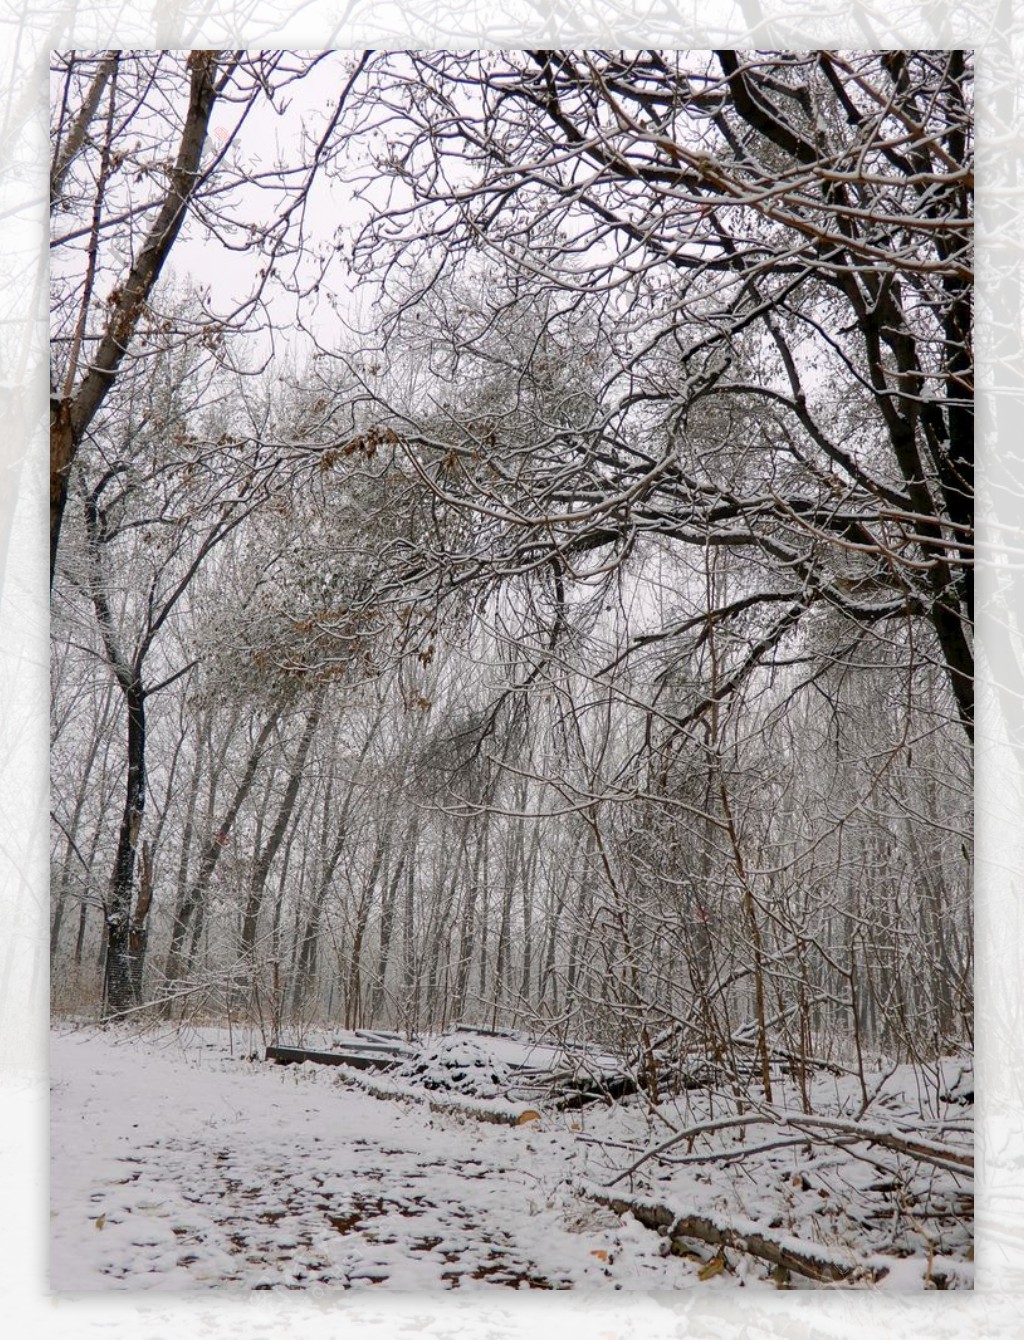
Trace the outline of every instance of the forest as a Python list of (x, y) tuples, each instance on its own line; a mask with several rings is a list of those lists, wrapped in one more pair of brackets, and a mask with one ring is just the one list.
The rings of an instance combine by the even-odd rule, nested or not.
[(890, 1074), (917, 1076), (920, 1122), (950, 1110), (950, 1057), (968, 1074), (973, 1040), (973, 84), (968, 51), (62, 52), (51, 63), (51, 1009), (55, 1021), (180, 1030), (246, 1026), (266, 1045), (371, 1029), (411, 1042), (463, 1028), (611, 1057), (618, 1081), (651, 1105), (701, 1086), (721, 1093), (735, 1115), (785, 1100), (814, 1115), (821, 1075), (846, 1076), (862, 1120)]

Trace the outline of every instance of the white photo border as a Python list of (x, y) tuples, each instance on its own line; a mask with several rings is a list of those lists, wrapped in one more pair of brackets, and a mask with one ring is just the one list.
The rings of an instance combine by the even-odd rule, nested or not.
[[(1024, 304), (1024, 97), (1024, 12), (1009, 0), (855, 0), (839, 10), (818, 0), (590, 0), (422, 0), (415, 6), (387, 0), (333, 0), (313, 6), (289, 1), (165, 0), (138, 8), (108, 0), (57, 0), (29, 11), (8, 1), (0, 25), (0, 221), (0, 682), (0, 1154), (5, 1195), (0, 1210), (0, 1296), (10, 1333), (40, 1338), (213, 1336), (297, 1337), (521, 1337), (586, 1335), (591, 1340), (674, 1337), (858, 1337), (866, 1333), (993, 1338), (1021, 1333), (1017, 1294), (1024, 1292), (1024, 802), (1021, 789), (1024, 699), (1015, 695), (1024, 657), (1014, 612), (1024, 610), (1019, 572), (1024, 546), (1024, 352), (1020, 325)], [(783, 48), (972, 47), (977, 57), (979, 252), (977, 291), (979, 371), (979, 709), (977, 757), (976, 1006), (979, 1096), (976, 1289), (970, 1294), (908, 1296), (817, 1292), (774, 1296), (712, 1289), (646, 1299), (602, 1294), (488, 1299), (356, 1298), (322, 1292), (287, 1296), (48, 1296), (47, 917), (47, 559), (44, 514), (47, 293), (46, 238), (46, 73), (50, 49), (117, 47), (466, 48), (552, 44), (700, 49), (719, 44)], [(1000, 701), (1020, 713), (1021, 735), (1004, 729)]]

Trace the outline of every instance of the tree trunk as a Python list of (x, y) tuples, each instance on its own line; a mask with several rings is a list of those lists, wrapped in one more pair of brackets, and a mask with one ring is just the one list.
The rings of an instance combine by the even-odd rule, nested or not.
[(133, 1001), (137, 1005), (141, 1004), (143, 997), (142, 984), (149, 930), (148, 918), (153, 896), (154, 874), (153, 845), (148, 841), (143, 841), (140, 864), (139, 889), (129, 926), (130, 969)]
[(56, 974), (59, 940), (70, 881), (68, 873), (73, 857), (81, 862), (84, 870), (84, 878), (88, 881), (90, 867), (79, 851), (77, 844), (78, 833), (85, 804), (91, 792), (90, 781), (98, 756), (107, 725), (107, 716), (111, 698), (111, 693), (109, 685), (103, 701), (103, 707), (96, 725), (85, 760), (68, 826), (63, 829), (66, 841), (63, 860), (54, 901), (54, 908), (50, 934), (50, 953), (51, 973)]
[(170, 974), (177, 971), (181, 942), (187, 920), (185, 916), (185, 907), (188, 890), (188, 872), (195, 831), (195, 815), (202, 774), (202, 755), (204, 742), (200, 740), (196, 753), (193, 773), (189, 787), (178, 865), (171, 943), (165, 963), (164, 974), (165, 983), (171, 980)]
[[(382, 700), (355, 762), (345, 794), (334, 843), (324, 864), (318, 887), (309, 910), (299, 949), (293, 991), (292, 1008), (297, 1012), (301, 1010), (308, 992), (314, 985), (317, 973), (319, 950), (319, 938), (324, 907), (333, 882), (335, 872), (348, 838), (349, 830), (349, 817), (361, 768), (383, 720), (385, 704)], [(326, 816), (322, 849), (327, 849)], [(333, 791), (329, 786), (327, 804)]]
[(272, 830), (265, 844), (258, 853), (251, 877), (249, 891), (243, 917), (240, 945), (241, 956), (250, 960), (254, 954), (259, 917), (268, 873), (280, 847), (292, 817), (304, 771), (305, 764), (322, 712), (326, 690), (321, 686), (310, 710), (292, 765), (288, 783)]
[(301, 939), (292, 993), (292, 1008), (297, 1013), (302, 1010), (309, 991), (314, 984), (317, 972), (320, 926), (323, 908), (332, 885), (335, 872), (347, 840), (346, 814), (344, 814), (333, 846), (326, 860)]
[(386, 857), (393, 828), (393, 815), (389, 815), (377, 838), (371, 868), (362, 892), (357, 909), (355, 926), (349, 961), (345, 1015), (346, 1027), (355, 1028), (361, 1020), (362, 974), (362, 953), (375, 891)]
[(379, 1025), (383, 1020), (382, 1016), (387, 970), (389, 961), (398, 887), (405, 868), (406, 852), (399, 857), (387, 887), (381, 913), (380, 939), (375, 983), (371, 999), (369, 1015), (371, 1025)]
[[(455, 995), (451, 1022), (463, 1021), (466, 1006), (475, 940), (476, 918), (481, 865), (483, 852), (482, 840), (478, 834), (475, 846), (468, 891), (463, 911), (458, 954)], [(467, 820), (467, 837), (463, 840), (468, 841), (469, 820)]]
[[(181, 903), (173, 927), (165, 970), (166, 989), (170, 992), (181, 973), (183, 945), (193, 916), (201, 912), (208, 887), (239, 812), (251, 790), (267, 743), (280, 718), (283, 708), (282, 703), (272, 710), (264, 724), (250, 754), (245, 771), (237, 787), (231, 803), (219, 824), (209, 838), (201, 855), (196, 878)], [(193, 947), (197, 944), (198, 937), (194, 926)]]
[[(115, 289), (109, 301), (106, 328), (89, 355), (86, 372), (72, 393), (71, 384), (76, 370), (73, 356), (65, 388), (51, 400), (50, 525), (50, 584), (52, 588), (62, 520), (65, 511), (70, 473), (78, 447), (115, 380), (147, 301), (167, 259), (185, 217), (187, 204), (196, 184), (209, 119), (215, 100), (215, 77), (219, 54), (214, 51), (195, 51), (189, 56), (190, 96), (176, 161), (170, 169), (166, 194), (125, 281)], [(89, 305), (91, 285), (87, 285), (82, 304)], [(83, 329), (88, 311), (82, 310), (81, 319)], [(95, 251), (97, 240), (94, 235), (91, 245)]]
[(131, 917), (136, 851), (146, 800), (146, 741), (145, 692), (136, 677), (127, 687), (125, 696), (128, 713), (128, 766), (124, 807), (105, 913), (107, 931), (104, 990), (104, 1017), (115, 1017), (127, 1011), (136, 1001), (134, 986), (137, 977), (132, 958)]

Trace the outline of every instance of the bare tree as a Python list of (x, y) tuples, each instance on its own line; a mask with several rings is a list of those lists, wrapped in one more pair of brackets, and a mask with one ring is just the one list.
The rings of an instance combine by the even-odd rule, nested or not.
[[(274, 324), (263, 306), (271, 288), (302, 296), (317, 282), (305, 272), (314, 258), (304, 235), (305, 204), (327, 158), (325, 136), (336, 122), (345, 103), (345, 87), (317, 130), (302, 122), (295, 125), (295, 158), (283, 165), (264, 159), (252, 124), (277, 107), (289, 85), (308, 78), (322, 62), (342, 63), (329, 53), (308, 57), (287, 52), (197, 51), (113, 51), (95, 55), (75, 51), (55, 54), (52, 67), (50, 206), (52, 230), (50, 544), (51, 588), (73, 465), (89, 429), (126, 367), (172, 342), (195, 341), (221, 354), (229, 334), (270, 332)], [(198, 237), (206, 246), (251, 257), (249, 292), (239, 300), (207, 295), (204, 306), (185, 313), (169, 310), (161, 300), (160, 280), (176, 247)], [(266, 193), (275, 197), (270, 212), (253, 203)], [(215, 108), (225, 122), (210, 130)]]
[(108, 1009), (116, 1014), (136, 1003), (141, 976), (132, 944), (142, 946), (152, 891), (152, 851), (144, 871), (148, 887), (139, 889), (133, 912), (135, 866), (147, 797), (147, 713), (150, 700), (188, 677), (197, 662), (186, 650), (177, 664), (167, 654), (167, 631), (202, 566), (252, 510), (259, 496), (257, 455), (249, 456), (242, 484), (226, 470), (215, 474), (209, 470), (209, 440), (198, 435), (204, 426), (193, 414), (186, 390), (202, 396), (194, 381), (178, 382), (174, 375), (182, 370), (172, 362), (163, 366), (164, 384), (142, 387), (137, 380), (120, 416), (108, 417), (93, 435), (94, 462), (79, 472), (83, 524), (80, 539), (80, 566), (63, 596), (66, 600), (81, 592), (91, 605), (102, 659), (122, 695), (126, 728), (124, 805), (105, 910), (107, 940), (105, 997)]
[[(166, 1000), (247, 1003), (283, 1023), (520, 1026), (591, 1037), (620, 1050), (627, 1081), (652, 1092), (709, 1073), (739, 1101), (772, 1096), (780, 1065), (791, 1067), (810, 1111), (814, 1065), (844, 1065), (859, 1076), (865, 1104), (872, 1048), (924, 1063), (971, 1038), (970, 805), (973, 706), (970, 391), (971, 62), (964, 53), (372, 53), (346, 62), (218, 55), (219, 100), (235, 144), (207, 144), (174, 252), (203, 235), (289, 272), (259, 277), (235, 314), (155, 280), (70, 471), (71, 500), (55, 590), (62, 655), (55, 678), (57, 754), (69, 771), (57, 794), (58, 927), (79, 867), (114, 860), (109, 907), (129, 944), (108, 944), (108, 974), (135, 963), (120, 999), (140, 998), (139, 947), (161, 946)], [(181, 133), (184, 60), (104, 56), (58, 63), (67, 105), (55, 111), (54, 217), (75, 216), (56, 247), (56, 363), (71, 400), (117, 309), (115, 237), (136, 257), (167, 194), (165, 178), (126, 180), (152, 158), (131, 140), (178, 91), (165, 148)], [(342, 94), (295, 141), (294, 159), (245, 178), (232, 154), (283, 82), (314, 80), (321, 64)], [(374, 298), (346, 315), (365, 332), (336, 339), (319, 303), (344, 305), (338, 244)], [(128, 793), (117, 834), (91, 791), (121, 755), (115, 731), (128, 735)], [(314, 228), (328, 162), (353, 202), (351, 238)], [(68, 728), (96, 664), (116, 687), (117, 719)], [(270, 283), (276, 298), (307, 296), (266, 376)], [(132, 111), (127, 81), (146, 68), (157, 99)]]
[(582, 422), (537, 416), (526, 440), (508, 394), (487, 421), (437, 401), (425, 432), (405, 412), (391, 420), (440, 506), (470, 510), (481, 533), (471, 551), (446, 551), (443, 570), (469, 576), (485, 554), (492, 573), (528, 572), (555, 554), (572, 566), (617, 562), (649, 535), (740, 551), (763, 579), (715, 616), (726, 624), (757, 612), (761, 621), (740, 676), (765, 659), (811, 610), (826, 605), (883, 636), (892, 620), (918, 619), (933, 639), (965, 731), (973, 731), (971, 313), (971, 65), (963, 52), (878, 55), (688, 54), (536, 51), (512, 54), (377, 56), (368, 67), (362, 114), (389, 137), (397, 203), (372, 219), (355, 248), (366, 272), (399, 276), (394, 337), (435, 307), (453, 266), (472, 274), (479, 253), (507, 277), (501, 289), (457, 322), (433, 322), (447, 381), (473, 385), (493, 356), (492, 329), (519, 292), (541, 288), (553, 307), (524, 371), (536, 386), (550, 358), (568, 358), (582, 308), (600, 309), (604, 372), (599, 404)]

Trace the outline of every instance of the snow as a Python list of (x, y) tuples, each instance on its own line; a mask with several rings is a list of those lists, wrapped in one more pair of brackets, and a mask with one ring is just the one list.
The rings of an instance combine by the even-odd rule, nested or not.
[(506, 1075), (516, 1071), (535, 1073), (570, 1072), (589, 1077), (603, 1072), (617, 1073), (620, 1067), (616, 1058), (593, 1048), (584, 1048), (577, 1044), (559, 1044), (531, 1038), (517, 1031), (489, 1031), (458, 1026), (450, 1033), (412, 1043), (395, 1034), (366, 1029), (352, 1030), (305, 1030), (287, 1044), (314, 1049), (343, 1051), (350, 1048), (363, 1048), (375, 1041), (410, 1052), (419, 1063), (429, 1059), (441, 1071), (449, 1067), (449, 1063), (478, 1066), (483, 1062)]
[[(425, 1104), (432, 1110), (467, 1115), (511, 1125), (538, 1117), (536, 1110), (527, 1103), (512, 1103), (496, 1099), (480, 1099), (456, 1096), (438, 1081), (436, 1072), (428, 1071), (429, 1081), (421, 1085), (405, 1083), (400, 1079), (377, 1075), (370, 1076), (347, 1066), (338, 1066), (338, 1081), (362, 1088), (373, 1097), (402, 1099)], [(456, 1092), (465, 1092), (463, 1087)]]
[[(714, 1251), (695, 1243), (693, 1257), (673, 1255), (660, 1235), (590, 1199), (585, 1190), (605, 1186), (666, 1134), (724, 1114), (721, 1096), (685, 1094), (652, 1110), (640, 1100), (563, 1114), (539, 1102), (540, 1118), (521, 1126), (495, 1125), (474, 1117), (522, 1110), (499, 1095), (473, 1098), (467, 1074), (488, 1074), (520, 1064), (511, 1039), (432, 1039), (415, 1054), (434, 1059), (419, 1073), (407, 1062), (405, 1078), (310, 1064), (276, 1066), (257, 1059), (263, 1049), (223, 1030), (136, 1033), (64, 1026), (51, 1037), (51, 1282), (54, 1290), (297, 1290), (423, 1293), (516, 1290), (658, 1291), (775, 1288), (769, 1267), (730, 1249), (725, 1271), (701, 1275)], [(969, 1222), (943, 1208), (970, 1183), (948, 1171), (920, 1167), (896, 1152), (803, 1141), (711, 1164), (673, 1164), (671, 1152), (645, 1163), (613, 1192), (708, 1215), (727, 1227), (812, 1246), (822, 1258), (886, 1265), (885, 1290), (924, 1289), (929, 1251), (951, 1287), (971, 1287)], [(895, 1168), (905, 1191), (931, 1195), (928, 1227), (908, 1225), (883, 1178)], [(708, 1149), (740, 1155), (744, 1132), (722, 1127), (689, 1142), (682, 1157)], [(814, 1110), (849, 1113), (843, 1081), (821, 1080)], [(896, 1074), (889, 1080), (887, 1112), (907, 1113), (912, 1076)], [(423, 1082), (463, 1075), (441, 1094)], [(963, 1106), (948, 1115), (963, 1124)]]
[(439, 1039), (437, 1043), (407, 1060), (395, 1072), (397, 1079), (416, 1080), (426, 1088), (454, 1091), (470, 1097), (493, 1098), (507, 1090), (511, 1078), (508, 1065), (496, 1058), (490, 1051), (468, 1037), (456, 1035)]
[(115, 1288), (169, 1290), (235, 1286), (245, 1289), (307, 1288), (311, 1285), (424, 1292), (503, 1284), (521, 1288), (615, 1287), (645, 1290), (679, 1287), (687, 1272), (681, 1262), (659, 1257), (657, 1238), (574, 1195), (566, 1173), (574, 1141), (566, 1128), (497, 1127), (377, 1098), (340, 1085), (329, 1067), (276, 1067), (231, 1056), (226, 1040), (139, 1037), (90, 1030), (55, 1032), (51, 1045), (51, 1284), (57, 1292)]

